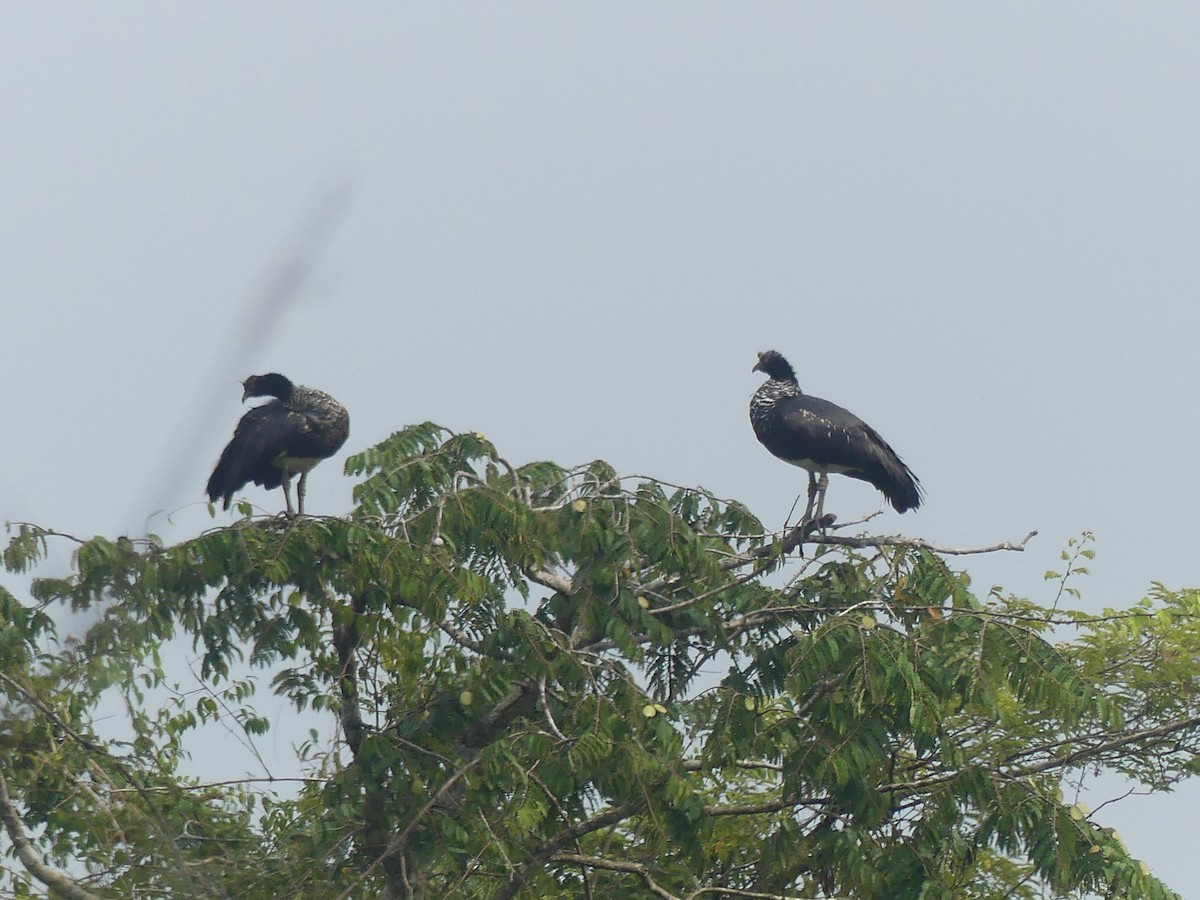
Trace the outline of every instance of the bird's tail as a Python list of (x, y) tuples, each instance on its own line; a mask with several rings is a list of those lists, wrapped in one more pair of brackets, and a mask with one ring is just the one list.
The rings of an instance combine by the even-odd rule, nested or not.
[(891, 459), (886, 460), (884, 466), (884, 476), (875, 485), (884, 495), (897, 512), (901, 513), (917, 509), (921, 504), (924, 492), (917, 478), (903, 461), (893, 454)]
[(882, 493), (897, 512), (902, 513), (916, 509), (920, 506), (923, 498), (923, 489), (915, 475), (886, 441), (869, 428), (868, 433), (872, 437), (870, 454), (874, 464), (868, 468), (866, 479)]
[(210, 501), (214, 503), (222, 497), (224, 509), (229, 509), (233, 494), (246, 482), (243, 478), (239, 484), (233, 472), (234, 462), (234, 456), (230, 448), (226, 448), (208, 481), (206, 491)]

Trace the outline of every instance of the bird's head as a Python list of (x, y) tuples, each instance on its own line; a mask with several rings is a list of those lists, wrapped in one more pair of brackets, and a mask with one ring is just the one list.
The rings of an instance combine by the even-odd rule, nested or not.
[(773, 349), (758, 354), (758, 361), (751, 371), (761, 371), (773, 379), (795, 381), (795, 374), (793, 368), (781, 354)]
[(243, 381), (243, 402), (252, 397), (272, 396), (282, 400), (287, 400), (292, 394), (293, 384), (289, 379), (279, 373), (270, 373), (262, 375), (252, 375)]

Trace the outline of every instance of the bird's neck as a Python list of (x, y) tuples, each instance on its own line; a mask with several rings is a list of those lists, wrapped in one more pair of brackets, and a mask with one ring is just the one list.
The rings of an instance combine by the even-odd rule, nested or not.
[(772, 378), (761, 384), (752, 396), (750, 406), (751, 417), (756, 423), (770, 418), (777, 403), (782, 400), (800, 395), (801, 391), (794, 380), (783, 380)]
[(761, 395), (764, 399), (775, 399), (800, 395), (802, 393), (795, 379), (770, 378), (759, 386), (755, 396)]

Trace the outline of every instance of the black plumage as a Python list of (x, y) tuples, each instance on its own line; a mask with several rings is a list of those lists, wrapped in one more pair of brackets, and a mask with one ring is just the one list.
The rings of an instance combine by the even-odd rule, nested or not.
[(297, 496), (298, 513), (303, 515), (307, 474), (318, 462), (335, 454), (348, 439), (349, 417), (345, 408), (325, 392), (294, 384), (281, 374), (252, 375), (243, 382), (243, 398), (270, 396), (274, 399), (247, 412), (238, 423), (233, 437), (223, 452), (207, 484), (207, 494), (212, 503), (222, 497), (225, 510), (230, 507), (234, 493), (250, 482), (270, 489), (283, 486), (288, 515), (293, 514), (290, 487), (291, 478), (298, 473)]
[(852, 413), (826, 400), (804, 394), (799, 388), (793, 368), (781, 354), (772, 350), (760, 354), (753, 370), (765, 373), (769, 378), (756, 391), (750, 402), (750, 417), (757, 439), (776, 457), (810, 472), (809, 509), (811, 514), (814, 497), (821, 495), (816, 511), (819, 519), (828, 473), (837, 473), (868, 482), (879, 490), (899, 513), (920, 507), (923, 492), (917, 478), (877, 432)]

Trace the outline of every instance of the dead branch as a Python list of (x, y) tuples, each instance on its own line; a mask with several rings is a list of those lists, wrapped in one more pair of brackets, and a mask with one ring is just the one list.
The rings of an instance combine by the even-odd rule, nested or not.
[(847, 547), (857, 549), (892, 547), (915, 549), (926, 549), (943, 555), (966, 555), (1005, 551), (1023, 551), (1030, 540), (1038, 534), (1035, 529), (1019, 542), (1004, 541), (990, 546), (973, 548), (961, 548), (947, 547), (919, 538), (911, 538), (900, 535), (890, 536), (863, 536), (851, 537), (824, 533), (823, 528), (829, 528), (831, 517), (827, 516), (820, 520), (805, 520), (790, 530), (779, 534), (776, 540), (744, 553), (729, 555), (720, 562), (724, 569), (735, 569), (772, 557), (785, 555), (806, 543)]
[(814, 537), (810, 543), (843, 546), (860, 549), (872, 547), (897, 547), (911, 549), (924, 549), (943, 555), (967, 555), (1006, 551), (1020, 552), (1025, 550), (1027, 543), (1039, 533), (1035, 530), (1030, 532), (1019, 542), (1004, 541), (990, 546), (973, 548), (961, 548), (947, 547), (930, 542), (920, 538), (910, 538), (898, 535), (894, 536), (874, 536), (852, 537), (836, 535), (825, 535)]

